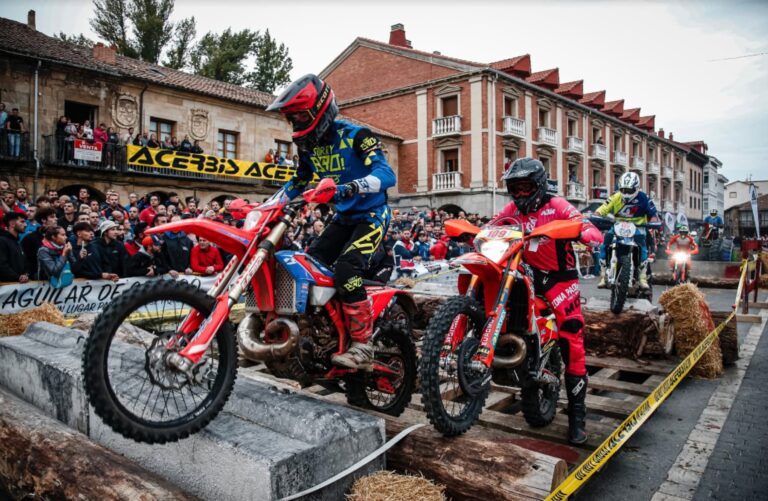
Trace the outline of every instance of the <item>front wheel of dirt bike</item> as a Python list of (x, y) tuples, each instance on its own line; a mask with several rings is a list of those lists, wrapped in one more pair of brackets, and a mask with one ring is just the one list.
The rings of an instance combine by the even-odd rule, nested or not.
[(416, 350), (410, 331), (410, 318), (399, 304), (395, 304), (380, 325), (380, 331), (373, 341), (376, 363), (389, 370), (378, 370), (367, 372), (359, 371), (346, 377), (346, 393), (348, 403), (355, 406), (373, 409), (392, 416), (399, 416), (410, 403), (417, 375)]
[[(469, 430), (481, 413), (490, 388), (488, 371), (476, 372), (469, 368), (469, 364), (477, 351), (485, 322), (484, 310), (476, 300), (465, 296), (456, 296), (448, 299), (437, 311), (429, 323), (424, 336), (420, 371), (422, 400), (427, 416), (436, 429), (446, 436), (459, 435)], [(449, 345), (445, 351), (443, 346), (446, 335), (455, 323), (456, 330), (462, 330), (463, 340), (454, 349)]]
[(621, 313), (623, 309), (627, 296), (631, 277), (631, 255), (627, 254), (619, 258), (617, 265), (619, 269), (616, 278), (615, 282), (611, 290), (610, 307), (611, 311), (615, 314)]
[(237, 348), (231, 323), (225, 322), (216, 334), (201, 360), (187, 371), (181, 372), (167, 363), (167, 356), (186, 344), (188, 337), (177, 334), (182, 323), (191, 310), (196, 310), (205, 318), (211, 315), (215, 300), (190, 284), (182, 281), (156, 280), (132, 287), (117, 298), (97, 318), (86, 341), (83, 356), (83, 370), (86, 391), (96, 413), (115, 431), (128, 438), (144, 443), (163, 443), (176, 441), (197, 432), (205, 426), (221, 411), (233, 388), (236, 375)]
[(558, 380), (557, 384), (546, 384), (533, 381), (528, 381), (524, 384), (521, 392), (522, 410), (526, 422), (533, 427), (541, 427), (549, 425), (555, 418), (560, 390), (560, 384), (562, 364), (559, 346), (555, 345), (551, 350), (545, 368)]

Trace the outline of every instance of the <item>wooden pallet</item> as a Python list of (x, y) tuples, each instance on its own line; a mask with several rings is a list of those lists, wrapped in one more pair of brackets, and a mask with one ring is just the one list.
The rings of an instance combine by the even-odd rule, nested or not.
[[(551, 452), (552, 448), (560, 451), (560, 456), (572, 465), (585, 457), (601, 443), (656, 387), (676, 366), (676, 362), (669, 360), (643, 361), (620, 358), (587, 356), (587, 366), (590, 375), (586, 402), (588, 411), (587, 417), (588, 441), (582, 446), (574, 448), (567, 443), (568, 418), (566, 413), (567, 397), (563, 387), (558, 403), (558, 411), (554, 420), (550, 425), (542, 428), (533, 428), (527, 424), (520, 409), (520, 389), (493, 384), (484, 409), (475, 426), (512, 441), (526, 439), (534, 450)], [(277, 378), (271, 375), (264, 364), (241, 361), (240, 377), (248, 377), (292, 391), (298, 391), (313, 398), (317, 398), (348, 406), (344, 393), (333, 385), (314, 385), (303, 389), (294, 381)], [(420, 394), (416, 391), (406, 412), (400, 417), (407, 425), (427, 422)]]

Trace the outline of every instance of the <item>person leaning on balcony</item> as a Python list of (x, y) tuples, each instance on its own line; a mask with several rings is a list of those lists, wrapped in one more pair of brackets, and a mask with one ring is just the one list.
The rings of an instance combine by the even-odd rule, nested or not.
[(18, 108), (13, 108), (10, 114), (4, 123), (4, 128), (7, 134), (8, 140), (9, 156), (19, 157), (21, 154), (21, 145), (22, 135), (25, 131), (25, 126), (23, 118), (19, 114)]
[(66, 141), (65, 143), (66, 134), (65, 130), (68, 123), (68, 120), (66, 116), (62, 115), (55, 124), (55, 131), (54, 135), (56, 144), (56, 160), (60, 162), (66, 162)]
[(265, 156), (264, 161), (269, 164), (274, 163), (275, 159), (274, 151), (273, 149), (269, 149), (269, 150)]
[(185, 135), (182, 140), (180, 144), (179, 143), (178, 151), (188, 153), (192, 151), (193, 146), (190, 140), (188, 135)]
[(197, 154), (203, 154), (204, 152), (203, 148), (200, 145), (200, 144), (199, 140), (195, 140), (192, 148), (191, 152)]
[(146, 144), (146, 146), (150, 147), (151, 148), (160, 148), (161, 146), (157, 139), (155, 134), (151, 134)]
[(69, 119), (67, 119), (67, 122), (64, 128), (64, 145), (65, 151), (64, 156), (62, 160), (63, 161), (69, 164), (73, 163), (74, 157), (74, 141), (77, 135), (78, 128), (76, 124)]

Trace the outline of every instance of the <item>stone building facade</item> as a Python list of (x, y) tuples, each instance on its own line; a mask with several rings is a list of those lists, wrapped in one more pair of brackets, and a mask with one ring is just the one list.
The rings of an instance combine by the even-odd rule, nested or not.
[(532, 72), (530, 54), (491, 63), (477, 63), (413, 49), (402, 25), (393, 25), (388, 43), (358, 37), (320, 73), (333, 87), (344, 113), (374, 125), (383, 125), (403, 139), (400, 149), (399, 206), (452, 206), (486, 215), (498, 211), (506, 201), (499, 180), (507, 162), (523, 156), (537, 157), (548, 167), (553, 189), (581, 208), (593, 207), (612, 192), (617, 178), (629, 169), (640, 174), (643, 189), (651, 194), (662, 211), (685, 214), (691, 219), (701, 219), (701, 167), (689, 160), (690, 147), (655, 129), (655, 116), (642, 116), (639, 108), (625, 108), (623, 100), (606, 101), (606, 91), (584, 92), (583, 81), (560, 82), (558, 69)]
[[(13, 186), (24, 186), (40, 195), (53, 187), (61, 193), (75, 192), (81, 186), (88, 186), (97, 197), (112, 188), (126, 198), (128, 193), (175, 192), (182, 197), (195, 196), (203, 203), (226, 196), (242, 196), (257, 199), (275, 191), (274, 184), (226, 178), (183, 176), (168, 172), (139, 172), (135, 169), (123, 169), (117, 172), (62, 163), (56, 156), (55, 123), (64, 114), (79, 123), (88, 118), (93, 125), (103, 123), (116, 129), (122, 137), (130, 128), (156, 134), (160, 141), (166, 135), (198, 141), (206, 154), (262, 162), (269, 149), (279, 150), (289, 159), (296, 151), (292, 143), (290, 125), (277, 113), (264, 111), (275, 97), (270, 94), (190, 74), (118, 55), (114, 49), (99, 44), (91, 49), (74, 46), (36, 31), (34, 13), (30, 12), (27, 25), (0, 17), (0, 100), (9, 108), (18, 107), (29, 130), (27, 155), (18, 158), (0, 157), (0, 173), (10, 178)], [(390, 161), (396, 171), (400, 137), (374, 127), (374, 131), (381, 135)]]

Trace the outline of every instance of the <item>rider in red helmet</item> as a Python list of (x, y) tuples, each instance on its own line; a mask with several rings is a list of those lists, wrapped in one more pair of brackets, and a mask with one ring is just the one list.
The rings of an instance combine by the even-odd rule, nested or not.
[(335, 282), (337, 291), (342, 300), (346, 326), (352, 342), (346, 353), (333, 356), (333, 363), (344, 367), (371, 370), (374, 352), (370, 342), (374, 322), (372, 305), (363, 286), (363, 277), (386, 232), (390, 218), (386, 190), (395, 184), (395, 175), (382, 151), (380, 140), (369, 129), (336, 119), (338, 111), (333, 92), (329, 85), (316, 76), (309, 74), (292, 83), (266, 110), (281, 112), (292, 125), (294, 142), (299, 149), (299, 164), (295, 175), (286, 185), (286, 194), (292, 198), (302, 193), (314, 176), (333, 178), (338, 187), (335, 199), (336, 215), (319, 238), (313, 241), (309, 249), (310, 255), (329, 265), (335, 264)]

